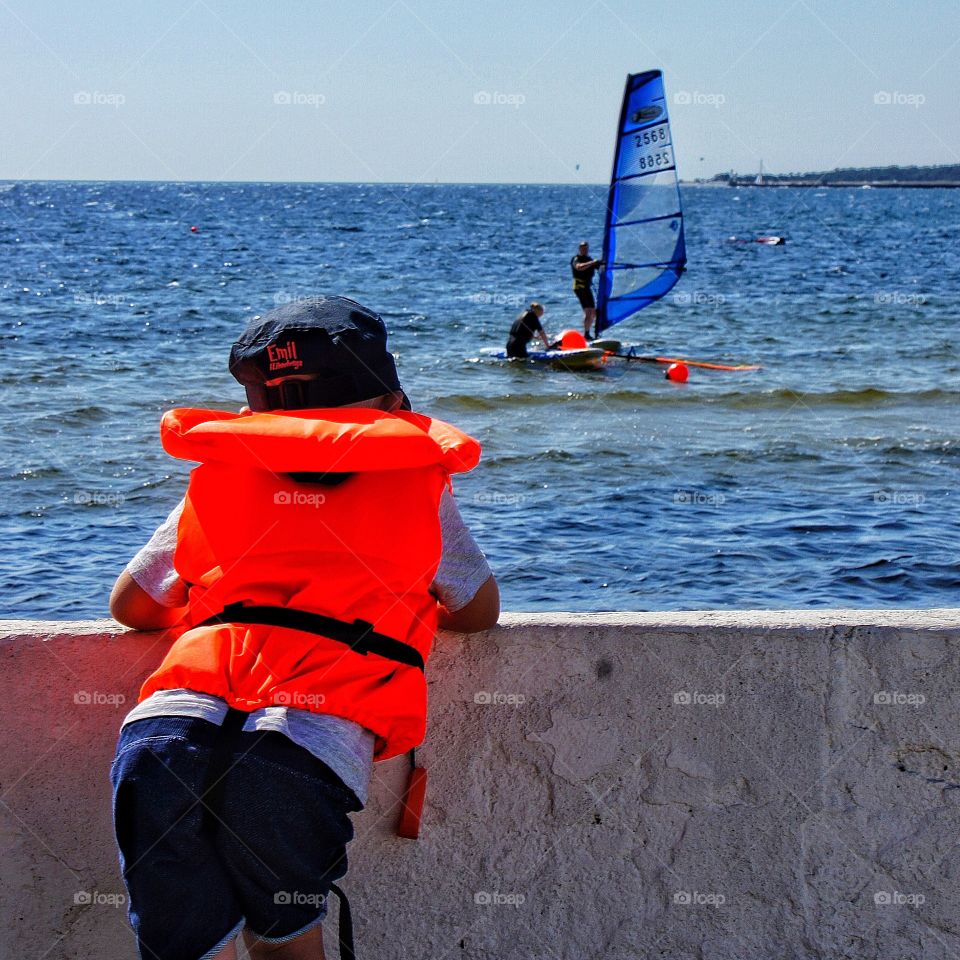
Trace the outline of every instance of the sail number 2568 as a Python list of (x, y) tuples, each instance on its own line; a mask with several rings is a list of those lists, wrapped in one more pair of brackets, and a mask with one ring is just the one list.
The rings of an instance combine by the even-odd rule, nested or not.
[(669, 148), (664, 150), (640, 156), (637, 161), (637, 165), (641, 171), (645, 171), (669, 166), (673, 163)]
[(639, 148), (647, 146), (656, 146), (667, 142), (668, 138), (668, 134), (666, 124), (639, 132), (634, 134), (635, 146)]

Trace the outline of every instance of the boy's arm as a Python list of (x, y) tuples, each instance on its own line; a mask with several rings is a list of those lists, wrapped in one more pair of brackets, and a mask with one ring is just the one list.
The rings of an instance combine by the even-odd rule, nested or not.
[(123, 625), (140, 630), (160, 629), (174, 625), (183, 617), (187, 608), (187, 587), (177, 574), (173, 562), (177, 529), (183, 505), (181, 501), (118, 578), (111, 593), (110, 614)]
[(448, 491), (444, 492), (440, 507), (440, 516), (443, 541), (442, 556), (432, 589), (439, 606), (439, 626), (444, 629), (467, 633), (489, 629), (497, 623), (500, 610), (499, 589), (485, 557), (465, 525), (452, 494)]
[(154, 630), (169, 627), (180, 621), (188, 607), (169, 607), (159, 603), (140, 587), (127, 570), (123, 570), (113, 588), (110, 599), (110, 612), (114, 619), (125, 626), (138, 630)]
[(499, 587), (492, 573), (483, 584), (473, 598), (465, 606), (454, 612), (450, 612), (441, 603), (439, 613), (439, 626), (444, 629), (464, 633), (472, 633), (489, 629), (496, 625), (500, 611)]

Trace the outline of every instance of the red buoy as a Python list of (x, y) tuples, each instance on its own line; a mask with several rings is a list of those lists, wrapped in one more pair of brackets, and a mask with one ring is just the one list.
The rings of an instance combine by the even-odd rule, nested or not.
[(673, 382), (680, 383), (686, 383), (689, 377), (689, 369), (686, 364), (680, 362), (673, 363), (666, 369), (665, 378)]
[(199, 228), (195, 225), (194, 225), (190, 227), (191, 232), (193, 233), (197, 233), (199, 232)]
[(562, 332), (560, 339), (560, 346), (561, 350), (567, 350), (582, 349), (587, 347), (587, 341), (583, 334), (576, 330), (570, 329)]

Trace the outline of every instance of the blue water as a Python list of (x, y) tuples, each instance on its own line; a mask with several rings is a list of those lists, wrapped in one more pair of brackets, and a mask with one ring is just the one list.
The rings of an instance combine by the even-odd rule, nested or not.
[[(0, 339), (2, 617), (102, 616), (114, 577), (183, 493), (188, 466), (164, 456), (156, 437), (159, 414), (173, 405), (237, 407), (243, 395), (225, 369), (229, 345), (248, 317), (292, 298), (323, 292), (350, 295), (384, 313), (403, 380), (417, 408), (455, 422), (483, 441), (484, 462), (456, 485), (461, 507), (499, 577), (506, 609), (653, 610), (720, 607), (937, 606), (957, 604), (960, 577), (958, 292), (960, 288), (960, 191), (686, 189), (689, 270), (671, 296), (614, 330), (646, 351), (763, 364), (757, 373), (693, 372), (687, 385), (670, 384), (657, 367), (638, 364), (576, 374), (495, 363), (480, 357), (483, 347), (500, 346), (513, 315), (531, 297), (545, 302), (548, 330), (578, 325), (578, 307), (569, 289), (567, 262), (581, 236), (599, 248), (605, 190), (591, 187), (58, 183), (0, 184)], [(789, 236), (784, 248), (732, 243), (727, 238), (775, 232)]]

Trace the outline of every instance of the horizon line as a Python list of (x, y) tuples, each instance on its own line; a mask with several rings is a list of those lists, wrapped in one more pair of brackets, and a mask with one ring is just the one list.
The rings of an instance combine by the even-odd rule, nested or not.
[(470, 186), (569, 186), (608, 187), (608, 181), (589, 182), (583, 181), (464, 181), (451, 180), (417, 181), (365, 180), (262, 180), (178, 178), (167, 179), (145, 178), (140, 179), (118, 178), (6, 178), (0, 177), (0, 184), (37, 183), (82, 183), (95, 184), (106, 183), (147, 184), (167, 183), (182, 184), (294, 185), (413, 186), (436, 186), (447, 185)]
[[(0, 184), (37, 183), (82, 183), (157, 184), (162, 183), (185, 184), (289, 185), (404, 186), (562, 186), (609, 187), (609, 181), (472, 181), (450, 180), (419, 181), (373, 180), (221, 179), (191, 178), (136, 178), (112, 177), (97, 178), (49, 177), (32, 178), (18, 177), (0, 177)], [(772, 177), (806, 177), (821, 176), (845, 170), (935, 169), (939, 167), (957, 167), (958, 163), (935, 163), (931, 164), (890, 164), (855, 167), (838, 167), (828, 170), (782, 173), (764, 171), (765, 175)], [(747, 177), (754, 175), (750, 170), (742, 174), (738, 171), (722, 170), (712, 174), (688, 179), (677, 177), (681, 185), (703, 184), (732, 174)]]

